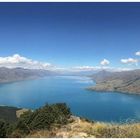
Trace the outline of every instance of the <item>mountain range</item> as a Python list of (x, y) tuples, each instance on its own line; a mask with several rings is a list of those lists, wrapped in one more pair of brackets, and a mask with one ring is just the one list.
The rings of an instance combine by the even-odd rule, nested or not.
[(33, 69), (16, 68), (12, 68), (0, 67), (0, 83), (4, 83), (18, 81), (30, 79), (34, 79), (47, 76), (54, 75), (55, 73), (51, 71), (47, 70)]

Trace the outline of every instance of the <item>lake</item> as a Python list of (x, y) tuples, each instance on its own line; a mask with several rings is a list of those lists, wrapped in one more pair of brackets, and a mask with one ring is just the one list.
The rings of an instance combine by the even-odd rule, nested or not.
[(100, 121), (111, 122), (127, 122), (125, 121), (133, 120), (140, 121), (140, 96), (136, 95), (129, 95), (120, 93), (106, 92), (99, 92), (89, 91), (85, 89), (85, 88), (94, 84), (92, 80), (86, 77), (72, 76), (49, 76), (51, 77), (47, 77), (40, 79), (23, 81), (5, 84), (1, 84), (0, 87), (0, 104), (2, 105), (6, 105), (27, 108), (34, 109), (39, 107), (45, 104), (46, 103), (54, 103), (63, 102), (67, 103), (69, 107), (70, 107), (73, 114), (80, 116), (85, 117), (89, 119)]

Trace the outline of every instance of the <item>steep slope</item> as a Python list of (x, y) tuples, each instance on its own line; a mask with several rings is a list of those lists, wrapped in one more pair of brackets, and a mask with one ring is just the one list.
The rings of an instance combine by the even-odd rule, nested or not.
[(17, 68), (9, 69), (11, 68), (0, 67), (0, 83), (4, 83), (9, 82), (17, 81), (29, 79), (33, 79), (46, 76), (48, 75), (52, 75), (53, 73), (53, 72), (46, 70), (29, 69)]

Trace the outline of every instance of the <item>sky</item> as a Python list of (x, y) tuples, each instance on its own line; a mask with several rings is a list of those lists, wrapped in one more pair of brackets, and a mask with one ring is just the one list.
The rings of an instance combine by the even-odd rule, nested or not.
[(124, 68), (131, 68), (135, 69), (140, 68), (139, 64), (140, 56), (140, 3), (78, 3), (73, 3), (0, 3), (0, 66), (20, 66), (38, 68), (50, 68), (54, 67), (61, 68), (66, 68), (87, 69), (103, 67)]

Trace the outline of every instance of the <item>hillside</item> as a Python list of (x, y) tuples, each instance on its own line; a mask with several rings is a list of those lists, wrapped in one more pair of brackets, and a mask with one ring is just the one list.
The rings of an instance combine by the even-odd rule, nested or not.
[(43, 77), (45, 76), (54, 74), (53, 72), (46, 70), (29, 69), (19, 68), (15, 68), (9, 69), (11, 68), (0, 67), (0, 83), (4, 83), (9, 82), (19, 81), (29, 79), (33, 79)]
[(54, 127), (50, 130), (44, 130), (34, 131), (30, 133), (30, 134), (25, 137), (30, 138), (140, 138), (140, 123), (124, 124), (115, 124), (99, 122), (92, 122), (85, 119), (73, 116), (72, 117), (71, 122), (70, 122), (67, 124), (59, 127), (53, 126)]
[(101, 71), (91, 76), (91, 77), (96, 83), (96, 85), (88, 88), (89, 90), (102, 91), (112, 91), (128, 93), (133, 94), (140, 94), (140, 71), (139, 69), (137, 70), (127, 71), (117, 72), (113, 72)]
[[(119, 124), (107, 123), (90, 121), (90, 120), (82, 118), (75, 116), (72, 115), (69, 108), (63, 103), (58, 103), (56, 104), (49, 105), (47, 104), (40, 108), (33, 111), (27, 110), (21, 110), (21, 111), (18, 117), (16, 117), (16, 121), (8, 123), (4, 118), (2, 119), (6, 121), (4, 121), (0, 120), (0, 137), (19, 138), (95, 138), (139, 138), (140, 136), (140, 123), (133, 123)], [(6, 111), (10, 111), (8, 115), (10, 119), (10, 112), (14, 112), (15, 114), (15, 111), (13, 111), (13, 107), (3, 107)]]
[(3, 119), (9, 122), (15, 122), (17, 119), (16, 111), (20, 110), (20, 108), (5, 106), (0, 106), (0, 119)]

